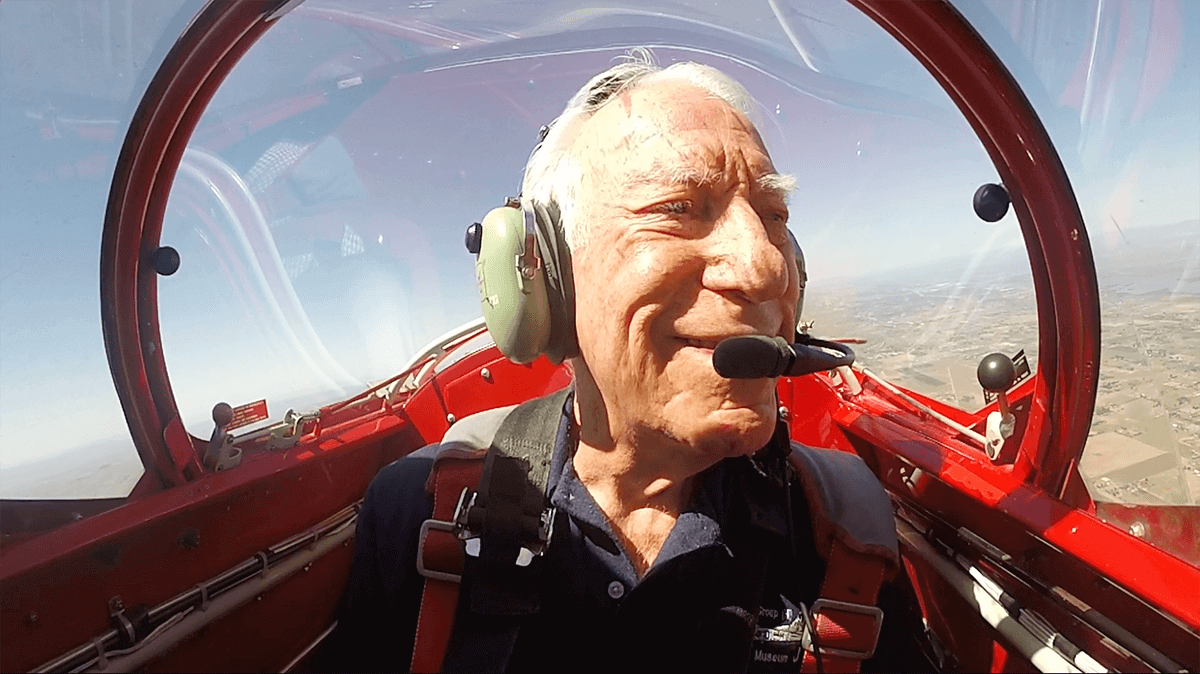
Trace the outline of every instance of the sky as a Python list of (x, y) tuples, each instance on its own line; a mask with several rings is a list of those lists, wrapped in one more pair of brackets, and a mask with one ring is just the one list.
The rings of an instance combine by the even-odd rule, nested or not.
[[(744, 83), (760, 103), (761, 129), (778, 168), (801, 178), (792, 202), (792, 225), (808, 260), (811, 287), (954, 259), (964, 270), (1024, 244), (1014, 215), (990, 225), (973, 216), (970, 198), (980, 184), (997, 181), (996, 170), (952, 102), (913, 58), (851, 7), (826, 2), (758, 3), (725, 17), (706, 5), (664, 4), (659, 15), (633, 3), (603, 10), (535, 3), (520, 18), (457, 1), (391, 8), (395, 35), (373, 45), (314, 14), (322, 5), (309, 3), (280, 20), (239, 64), (206, 112), (172, 195), (162, 239), (183, 253), (181, 272), (159, 281), (163, 347), (186, 428), (207, 437), (211, 405), (267, 399), (274, 419), (290, 406), (326, 403), (390, 375), (426, 341), (479, 314), (471, 261), (461, 245), (464, 227), (513, 194), (539, 126), (551, 120), (573, 91), (621, 51), (588, 46), (615, 35), (662, 35), (659, 60), (693, 59), (716, 65)], [(0, 4), (0, 317), (0, 496), (14, 493), (10, 469), (76, 451), (133, 452), (111, 379), (99, 327), (99, 239), (114, 161), (140, 93), (191, 10), (164, 2), (103, 3), (11, 0)], [(1123, 230), (1200, 219), (1200, 2), (958, 2), (1008, 64), (1049, 129), (1071, 178), (1095, 248), (1120, 252)], [(240, 144), (228, 134), (270, 103), (328, 89), (334, 92), (320, 109), (294, 114)], [(421, 54), (440, 66), (364, 83), (364, 72)], [(235, 199), (238, 179), (253, 199)], [(206, 183), (205, 169), (226, 182)]]

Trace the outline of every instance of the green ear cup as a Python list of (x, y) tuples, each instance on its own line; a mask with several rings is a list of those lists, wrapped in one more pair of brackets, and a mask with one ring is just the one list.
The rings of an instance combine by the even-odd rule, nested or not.
[(545, 270), (538, 252), (536, 217), (532, 211), (506, 206), (491, 210), (481, 223), (480, 249), (476, 264), (476, 274), (483, 316), (489, 331), (501, 352), (512, 361), (520, 363), (530, 363), (545, 351), (551, 337), (551, 315), (547, 291)]
[(520, 208), (514, 203), (490, 212), (481, 223), (476, 275), (485, 322), (500, 351), (513, 362), (528, 363), (544, 353), (555, 365), (578, 354), (575, 326), (574, 290), (570, 254), (559, 221), (557, 205), (536, 203)]

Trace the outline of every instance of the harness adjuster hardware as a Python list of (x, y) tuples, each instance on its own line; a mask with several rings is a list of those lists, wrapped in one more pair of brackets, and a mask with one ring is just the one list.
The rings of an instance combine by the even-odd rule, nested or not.
[(456, 536), (462, 540), (477, 538), (478, 534), (472, 531), (470, 525), (470, 515), (472, 510), (476, 508), (477, 494), (465, 486), (461, 493), (452, 518), (452, 522)]
[[(833, 616), (838, 613), (869, 616), (873, 618), (873, 632), (870, 647), (864, 650), (834, 648), (820, 642), (814, 650), (812, 637), (803, 640), (803, 646), (805, 650), (816, 655), (822, 654), (849, 659), (862, 660), (870, 659), (874, 655), (877, 645), (884, 614), (880, 607), (821, 598), (818, 598), (811, 607), (811, 613), (814, 633), (818, 628), (818, 620), (822, 616), (835, 621)], [(851, 634), (855, 636), (861, 633), (850, 630)]]
[(476, 498), (469, 488), (463, 488), (450, 521), (428, 519), (422, 522), (419, 533), (417, 557), (417, 568), (420, 575), (428, 578), (456, 583), (461, 583), (461, 575), (428, 568), (425, 564), (425, 546), (430, 532), (435, 531), (448, 533), (461, 540), (467, 541), (467, 554), (470, 554), (470, 540), (474, 540), (476, 549), (474, 557), (478, 555), (478, 539), (469, 529), (467, 515)]
[[(481, 539), (478, 529), (485, 518), (485, 508), (477, 504), (478, 494), (465, 487), (460, 496), (453, 519), (453, 530), (457, 537), (464, 541), (464, 552), (469, 556), (478, 558), (481, 550)], [(520, 547), (514, 564), (519, 567), (527, 567), (535, 557), (543, 556), (552, 534), (557, 508), (547, 507), (539, 514), (535, 536)]]
[(426, 541), (430, 531), (440, 531), (455, 534), (456, 530), (454, 523), (428, 519), (421, 524), (418, 544), (417, 559), (417, 570), (421, 576), (428, 578), (456, 583), (461, 583), (461, 575), (427, 568), (424, 563), (425, 557), (424, 553)]
[[(465, 555), (478, 558), (481, 550), (481, 538), (477, 528), (483, 521), (485, 512), (483, 507), (476, 505), (477, 494), (465, 487), (461, 493), (451, 521), (428, 519), (422, 522), (419, 534), (417, 556), (417, 571), (424, 577), (457, 583), (461, 583), (461, 575), (429, 568), (425, 564), (425, 549), (427, 540), (431, 531), (448, 533), (463, 541)], [(535, 537), (519, 549), (514, 565), (527, 568), (535, 557), (543, 555), (551, 538), (557, 509), (549, 506), (540, 515)]]

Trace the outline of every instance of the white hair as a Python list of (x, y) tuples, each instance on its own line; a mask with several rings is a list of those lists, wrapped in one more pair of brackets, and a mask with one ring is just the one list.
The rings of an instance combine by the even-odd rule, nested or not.
[(542, 140), (533, 151), (526, 166), (522, 187), (522, 199), (547, 204), (552, 202), (557, 204), (568, 247), (573, 250), (586, 244), (587, 228), (579, 226), (585, 219), (586, 205), (579, 200), (583, 178), (581, 166), (571, 150), (586, 121), (619, 94), (653, 82), (676, 81), (691, 84), (719, 98), (754, 121), (758, 118), (758, 105), (746, 89), (729, 76), (714, 68), (693, 62), (679, 62), (664, 68), (660, 67), (649, 50), (639, 48), (630, 51), (622, 62), (596, 75), (573, 96), (560, 116), (549, 125)]

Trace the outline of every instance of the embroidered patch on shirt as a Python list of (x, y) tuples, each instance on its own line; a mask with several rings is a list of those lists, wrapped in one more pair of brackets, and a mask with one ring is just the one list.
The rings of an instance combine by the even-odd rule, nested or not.
[(752, 672), (799, 672), (804, 651), (804, 644), (807, 638), (807, 628), (803, 610), (780, 594), (781, 608), (765, 605), (759, 610), (759, 618), (752, 645), (752, 651), (748, 670)]

